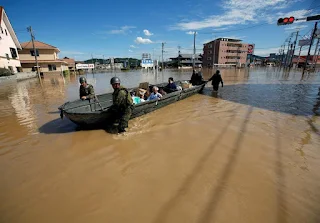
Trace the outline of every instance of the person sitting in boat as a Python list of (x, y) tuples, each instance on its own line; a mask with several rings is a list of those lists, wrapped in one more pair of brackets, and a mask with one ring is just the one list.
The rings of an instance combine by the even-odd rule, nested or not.
[(144, 96), (145, 98), (145, 96), (143, 92), (139, 92), (140, 102), (142, 102), (140, 103), (145, 102)]
[(175, 85), (174, 81), (172, 77), (169, 77), (168, 82), (168, 83), (165, 88), (175, 90), (177, 89), (176, 83)]
[(79, 91), (80, 99), (84, 100), (89, 99), (93, 99), (95, 96), (94, 88), (93, 87), (91, 84), (87, 84), (87, 81), (85, 77), (80, 77), (79, 79), (80, 85), (81, 83)]
[(160, 87), (159, 92), (162, 96), (163, 96), (167, 94), (162, 87), (161, 89)]
[(112, 114), (113, 114), (114, 118), (115, 119), (119, 119), (118, 132), (118, 133), (122, 133), (126, 131), (125, 128), (129, 127), (128, 126), (128, 122), (131, 116), (133, 107), (133, 102), (132, 98), (127, 89), (121, 86), (120, 85), (120, 80), (118, 77), (115, 77), (111, 78), (110, 83), (112, 86), (114, 90), (113, 95), (112, 93), (113, 99), (113, 104), (109, 109)]
[(152, 89), (153, 91), (150, 96), (149, 95), (148, 101), (151, 100), (158, 99), (162, 98), (162, 95), (158, 92), (159, 90), (160, 89), (156, 86), (155, 85)]
[(203, 80), (202, 74), (200, 68), (199, 71), (196, 73), (194, 69), (193, 72), (190, 82), (192, 85), (201, 85), (204, 79)]

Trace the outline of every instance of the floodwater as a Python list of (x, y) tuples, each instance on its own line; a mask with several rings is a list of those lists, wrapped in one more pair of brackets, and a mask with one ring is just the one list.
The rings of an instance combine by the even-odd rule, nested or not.
[[(230, 222), (245, 223), (320, 222), (320, 97), (318, 93), (320, 85), (320, 74), (306, 74), (302, 79), (300, 72), (284, 73), (275, 68), (246, 70), (221, 70), (225, 85), (217, 94), (212, 93), (209, 82), (203, 94), (196, 95), (130, 121), (128, 132), (124, 135), (112, 135), (102, 130), (78, 131), (75, 125), (66, 119), (60, 120), (57, 108), (66, 101), (78, 98), (78, 77), (72, 76), (64, 79), (58, 76), (44, 78), (41, 86), (37, 79), (15, 82), (0, 83), (0, 223), (58, 223), (67, 222), (88, 223), (122, 222), (153, 223), (188, 223)], [(190, 71), (167, 71), (160, 73), (134, 71), (121, 73), (104, 73), (86, 74), (88, 82), (94, 85), (97, 94), (111, 92), (109, 81), (114, 74), (120, 77), (124, 86), (134, 87), (140, 82), (161, 83), (171, 76), (178, 80), (190, 78)], [(204, 75), (207, 79), (210, 72), (205, 71)]]

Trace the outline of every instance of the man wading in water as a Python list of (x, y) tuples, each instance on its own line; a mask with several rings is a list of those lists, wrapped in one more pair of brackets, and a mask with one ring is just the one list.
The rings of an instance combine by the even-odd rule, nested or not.
[(207, 81), (211, 81), (212, 79), (212, 83), (213, 89), (214, 91), (218, 91), (220, 82), (221, 82), (223, 88), (223, 81), (219, 70), (215, 71), (217, 72)]
[(109, 81), (112, 86), (114, 90), (113, 94), (113, 105), (108, 109), (112, 112), (115, 119), (119, 119), (118, 133), (122, 133), (126, 131), (125, 128), (129, 127), (128, 126), (128, 122), (131, 116), (133, 107), (133, 101), (131, 96), (127, 89), (121, 86), (120, 85), (120, 80), (118, 77), (114, 77)]

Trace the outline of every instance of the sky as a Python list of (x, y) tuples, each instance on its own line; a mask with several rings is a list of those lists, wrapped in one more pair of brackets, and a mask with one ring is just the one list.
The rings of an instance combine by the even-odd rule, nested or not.
[(256, 44), (254, 54), (262, 56), (266, 56), (272, 53), (279, 53), (280, 48), (291, 34), (299, 30), (298, 39), (305, 38), (311, 31), (314, 25), (314, 21), (295, 21), (292, 25), (277, 26), (278, 18), (288, 16), (299, 18), (316, 14), (320, 14), (320, 0), (199, 0), (195, 1), (187, 0), (137, 1), (128, 0), (116, 1), (103, 1), (93, 0), (89, 1), (59, 0), (1, 0), (1, 4), (5, 10), (20, 42), (30, 41), (30, 35), (27, 31), (27, 26), (32, 26), (36, 40), (58, 47), (60, 51), (59, 58), (67, 57), (82, 60), (93, 58), (130, 57), (141, 59), (142, 53), (149, 53), (157, 60), (161, 55), (162, 42), (164, 44), (164, 59), (177, 56), (179, 46), (181, 53), (193, 53), (193, 33), (196, 32), (196, 53), (202, 53), (203, 44), (216, 38), (225, 37), (241, 39), (243, 42)]

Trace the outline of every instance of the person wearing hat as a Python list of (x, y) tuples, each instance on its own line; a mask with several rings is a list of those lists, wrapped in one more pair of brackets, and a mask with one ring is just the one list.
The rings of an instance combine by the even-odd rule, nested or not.
[(129, 127), (128, 126), (128, 122), (131, 116), (133, 107), (133, 101), (131, 96), (127, 89), (121, 86), (120, 85), (120, 80), (118, 77), (115, 77), (111, 78), (110, 83), (112, 86), (114, 90), (113, 94), (113, 104), (110, 108), (110, 110), (113, 114), (116, 119), (119, 119), (118, 132), (118, 133), (122, 133), (126, 131), (125, 128)]
[(93, 99), (95, 96), (94, 89), (92, 85), (91, 84), (87, 84), (87, 81), (85, 77), (80, 77), (79, 79), (80, 85), (81, 83), (79, 91), (80, 97), (80, 99), (84, 100), (89, 99)]
[(221, 82), (223, 88), (223, 81), (219, 70), (215, 71), (217, 72), (207, 81), (212, 81), (213, 90), (216, 91), (218, 91), (220, 82)]

